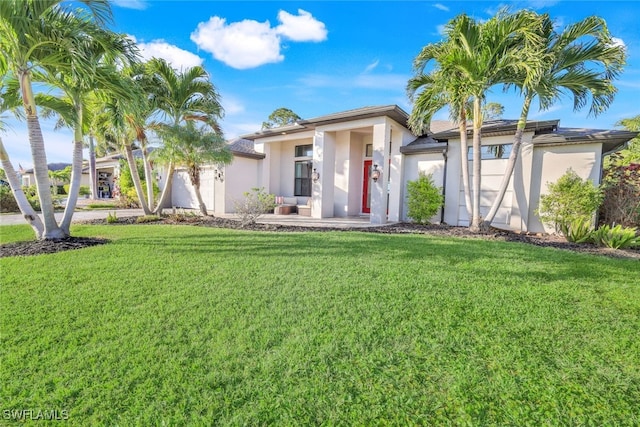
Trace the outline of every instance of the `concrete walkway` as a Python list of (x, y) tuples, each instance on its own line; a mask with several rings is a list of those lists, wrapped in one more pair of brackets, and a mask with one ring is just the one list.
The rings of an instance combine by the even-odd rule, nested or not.
[[(328, 218), (318, 219), (294, 214), (290, 215), (284, 215), (266, 214), (258, 220), (258, 223), (292, 226), (328, 227), (335, 228), (363, 228), (375, 226), (369, 222), (369, 216), (338, 218)], [(144, 215), (142, 209), (108, 209), (104, 210), (78, 210), (74, 213), (73, 222), (75, 222), (98, 219), (106, 219), (109, 213), (114, 213), (119, 218)], [(27, 224), (21, 214), (0, 214), (0, 225), (8, 225)], [(216, 216), (224, 218), (233, 219), (238, 218), (233, 214), (221, 214)], [(62, 220), (63, 212), (56, 212), (55, 216), (58, 221)], [(178, 209), (179, 212), (199, 212), (196, 210)], [(164, 213), (170, 213), (171, 209), (165, 209)]]

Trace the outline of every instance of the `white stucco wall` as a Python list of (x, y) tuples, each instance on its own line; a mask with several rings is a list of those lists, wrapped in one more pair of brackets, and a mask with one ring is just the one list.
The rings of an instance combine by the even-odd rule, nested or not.
[(219, 196), (216, 193), (216, 205), (219, 206), (218, 198), (224, 201), (224, 213), (235, 213), (235, 203), (243, 198), (243, 193), (254, 188), (264, 187), (261, 177), (261, 173), (260, 162), (265, 161), (245, 157), (235, 156), (233, 162), (225, 167), (224, 189)]
[(600, 182), (600, 175), (602, 155), (602, 146), (599, 142), (593, 144), (566, 145), (546, 146), (535, 146), (533, 152), (532, 171), (530, 192), (531, 200), (528, 212), (528, 231), (537, 232), (551, 232), (555, 231), (552, 227), (542, 224), (535, 212), (539, 205), (541, 196), (548, 193), (548, 183), (554, 183), (571, 168), (583, 179), (589, 179), (597, 186)]

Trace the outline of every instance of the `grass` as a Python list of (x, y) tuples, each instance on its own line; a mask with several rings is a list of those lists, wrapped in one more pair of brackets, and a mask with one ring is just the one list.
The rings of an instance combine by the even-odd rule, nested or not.
[[(510, 243), (409, 235), (380, 235), (364, 233), (261, 233), (182, 226), (141, 225), (137, 226), (75, 226), (74, 235), (112, 238), (111, 244), (51, 255), (0, 259), (2, 282), (0, 321), (0, 409), (66, 410), (71, 425), (300, 425), (317, 424), (340, 425), (639, 425), (640, 417), (640, 263)], [(30, 238), (29, 228), (2, 226), (0, 240), (7, 242)]]

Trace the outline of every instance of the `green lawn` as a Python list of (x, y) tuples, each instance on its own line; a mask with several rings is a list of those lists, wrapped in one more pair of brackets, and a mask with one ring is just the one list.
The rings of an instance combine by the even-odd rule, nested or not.
[[(518, 244), (466, 239), (449, 239), (415, 235), (383, 235), (364, 233), (258, 233), (184, 226), (142, 225), (134, 226), (75, 226), (74, 235), (107, 237), (114, 241), (107, 245), (51, 255), (0, 259), (1, 288), (0, 323), (0, 411), (25, 409), (67, 411), (70, 425), (356, 425), (630, 425), (640, 425), (640, 263)], [(1, 242), (30, 238), (28, 227), (0, 227)]]

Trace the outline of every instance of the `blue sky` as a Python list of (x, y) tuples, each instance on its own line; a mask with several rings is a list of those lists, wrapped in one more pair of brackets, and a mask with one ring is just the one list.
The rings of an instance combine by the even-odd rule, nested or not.
[[(640, 114), (640, 35), (637, 20), (640, 15), (640, 1), (570, 1), (540, 0), (497, 2), (465, 1), (312, 1), (308, 2), (286, 1), (241, 1), (115, 0), (113, 4), (115, 19), (112, 29), (136, 38), (144, 57), (160, 56), (168, 60), (177, 68), (203, 64), (220, 93), (222, 104), (226, 112), (222, 125), (227, 139), (259, 130), (271, 111), (286, 106), (304, 119), (365, 106), (396, 104), (410, 113), (411, 106), (405, 92), (406, 81), (412, 76), (412, 62), (423, 46), (441, 39), (440, 31), (449, 20), (462, 12), (482, 20), (490, 17), (502, 6), (507, 5), (514, 9), (527, 8), (550, 13), (560, 28), (590, 15), (598, 15), (605, 19), (613, 36), (627, 47), (628, 66), (617, 84), (619, 92), (610, 110), (596, 118), (587, 116), (588, 108), (574, 114), (571, 100), (564, 99), (545, 112), (540, 112), (535, 105), (529, 119), (559, 119), (564, 127), (612, 128), (619, 119)], [(2, 136), (13, 163), (28, 167), (32, 165), (25, 124), (12, 122), (11, 129)], [(48, 162), (71, 162), (71, 132), (62, 130), (54, 132), (50, 123), (44, 123)], [(505, 94), (497, 88), (488, 95), (488, 100), (502, 103), (506, 109), (504, 118), (518, 118), (521, 99), (513, 92)], [(435, 118), (447, 120), (448, 112), (443, 111)]]

